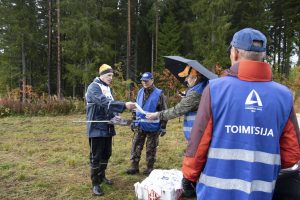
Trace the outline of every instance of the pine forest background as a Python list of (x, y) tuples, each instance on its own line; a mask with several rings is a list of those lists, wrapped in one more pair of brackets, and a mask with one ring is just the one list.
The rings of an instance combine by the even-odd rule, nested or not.
[[(300, 84), (299, 59), (294, 64), (291, 58), (298, 58), (300, 42), (300, 3), (296, 0), (217, 0), (211, 1), (197, 0), (48, 0), (0, 0), (0, 99), (13, 98), (23, 103), (39, 98), (45, 101), (51, 97), (58, 99), (74, 98), (83, 99), (86, 88), (96, 75), (100, 64), (107, 63), (115, 69), (116, 75), (113, 86), (117, 98), (121, 100), (132, 100), (138, 87), (140, 74), (146, 71), (152, 71), (155, 75), (155, 84), (164, 89), (171, 102), (177, 100), (174, 96), (181, 85), (164, 67), (163, 55), (178, 55), (197, 60), (210, 70), (218, 73), (220, 69), (227, 69), (230, 65), (227, 49), (233, 34), (238, 30), (247, 27), (251, 27), (261, 30), (268, 38), (267, 62), (272, 65), (274, 79), (289, 86), (296, 94)], [(61, 110), (66, 105), (60, 105)]]

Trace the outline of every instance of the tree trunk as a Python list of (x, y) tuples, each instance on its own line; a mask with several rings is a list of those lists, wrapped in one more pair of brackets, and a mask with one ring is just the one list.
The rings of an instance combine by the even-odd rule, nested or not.
[(154, 60), (154, 34), (152, 34), (151, 45), (151, 73), (153, 74)]
[(84, 99), (83, 97), (84, 101), (86, 99), (85, 96), (87, 89), (87, 85), (88, 84), (84, 83), (84, 90), (83, 95)]
[(273, 51), (273, 64), (276, 68), (276, 58), (277, 44), (276, 27), (275, 29), (274, 27), (273, 38), (274, 42), (273, 43), (274, 48)]
[(76, 93), (76, 85), (77, 84), (73, 83), (72, 90), (72, 95), (73, 99), (75, 99)]
[[(159, 21), (159, 14), (158, 1), (156, 0), (155, 5), (156, 10), (155, 23), (155, 67), (157, 67), (158, 53), (158, 35), (159, 23), (158, 25)], [(152, 71), (153, 73), (153, 70)]]
[(60, 100), (62, 98), (61, 93), (61, 59), (60, 36), (60, 0), (57, 0), (57, 95)]
[(24, 38), (24, 34), (22, 34), (22, 42), (21, 46), (22, 54), (21, 52), (22, 56), (22, 103), (25, 103), (26, 99), (26, 67), (25, 52)]
[(281, 62), (281, 47), (282, 49), (281, 44), (282, 40), (281, 35), (281, 26), (280, 24), (278, 29), (277, 36), (278, 38), (277, 43), (277, 47), (278, 45), (277, 49), (278, 51), (277, 50), (278, 55), (277, 59), (278, 71), (281, 75), (282, 71)]
[[(283, 54), (283, 60), (282, 65), (283, 71), (282, 75), (287, 78), (288, 76), (289, 61), (289, 57), (290, 57), (288, 53), (287, 40), (287, 36), (288, 34), (286, 30), (284, 30), (283, 33), (283, 50), (282, 48)], [(287, 27), (287, 25), (285, 22), (284, 27)]]
[(135, 55), (134, 62), (134, 70), (132, 78), (133, 77), (132, 81), (133, 80), (135, 83), (138, 80), (136, 74), (137, 76), (138, 67), (139, 57), (138, 59), (139, 53), (138, 55), (139, 39), (140, 22), (140, 4), (141, 4), (139, 0), (137, 3), (136, 9), (136, 13), (135, 14), (137, 18), (136, 21), (136, 27), (135, 36), (135, 40), (134, 57)]
[(28, 75), (27, 82), (26, 84), (32, 86), (33, 86), (32, 79), (33, 75), (32, 74), (32, 63), (33, 65), (32, 61), (30, 61), (29, 66), (29, 74), (27, 71)]
[(47, 81), (48, 94), (50, 97), (51, 93), (51, 68), (52, 50), (51, 46), (52, 38), (52, 0), (48, 0), (48, 52), (47, 65), (48, 63), (47, 71), (47, 75), (48, 83)]
[(128, 25), (127, 42), (127, 65), (126, 76), (126, 80), (130, 79), (130, 69), (131, 53), (131, 2), (132, 1), (128, 0)]

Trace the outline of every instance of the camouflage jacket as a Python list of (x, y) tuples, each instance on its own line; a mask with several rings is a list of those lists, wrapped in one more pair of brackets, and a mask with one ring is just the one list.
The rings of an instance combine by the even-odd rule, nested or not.
[(169, 120), (183, 115), (188, 112), (195, 111), (197, 111), (200, 101), (201, 97), (201, 94), (199, 94), (195, 91), (193, 91), (187, 96), (183, 97), (179, 103), (173, 107), (163, 111), (159, 112), (159, 116), (160, 120)]

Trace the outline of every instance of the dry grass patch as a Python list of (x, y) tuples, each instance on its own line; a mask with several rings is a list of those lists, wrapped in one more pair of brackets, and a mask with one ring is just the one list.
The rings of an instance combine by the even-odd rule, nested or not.
[[(88, 158), (89, 152), (85, 124), (73, 123), (74, 120), (85, 119), (85, 115), (72, 115), (68, 116), (44, 117), (12, 117), (2, 118), (0, 122), (0, 199), (94, 199), (90, 190), (91, 184), (89, 172), (89, 162)], [(117, 135), (113, 140), (113, 152), (106, 175), (116, 183), (112, 187), (103, 185), (105, 196), (96, 199), (115, 200), (126, 200), (135, 199), (133, 183), (141, 181), (146, 177), (141, 174), (130, 176), (124, 173), (130, 164), (129, 158), (130, 154), (131, 143), (133, 135), (129, 127), (123, 127), (117, 126)], [(167, 134), (160, 139), (157, 156), (156, 168), (170, 169), (175, 168), (180, 169), (183, 154), (186, 144), (182, 131), (182, 122), (178, 118), (170, 121), (167, 127)], [(146, 166), (144, 149), (141, 164), (141, 172)], [(125, 113), (123, 117), (129, 117), (131, 113)]]

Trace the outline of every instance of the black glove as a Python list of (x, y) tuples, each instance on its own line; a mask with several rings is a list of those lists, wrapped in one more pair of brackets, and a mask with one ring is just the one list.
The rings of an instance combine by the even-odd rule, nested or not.
[(161, 129), (160, 132), (160, 136), (163, 137), (166, 133), (166, 129)]
[(182, 182), (182, 186), (184, 191), (183, 192), (183, 196), (188, 198), (195, 197), (196, 195), (196, 190), (195, 192), (196, 184), (196, 183), (189, 180), (183, 177)]
[(136, 132), (134, 131), (138, 128), (134, 125), (134, 121), (132, 124), (131, 122), (131, 131), (134, 132)]

